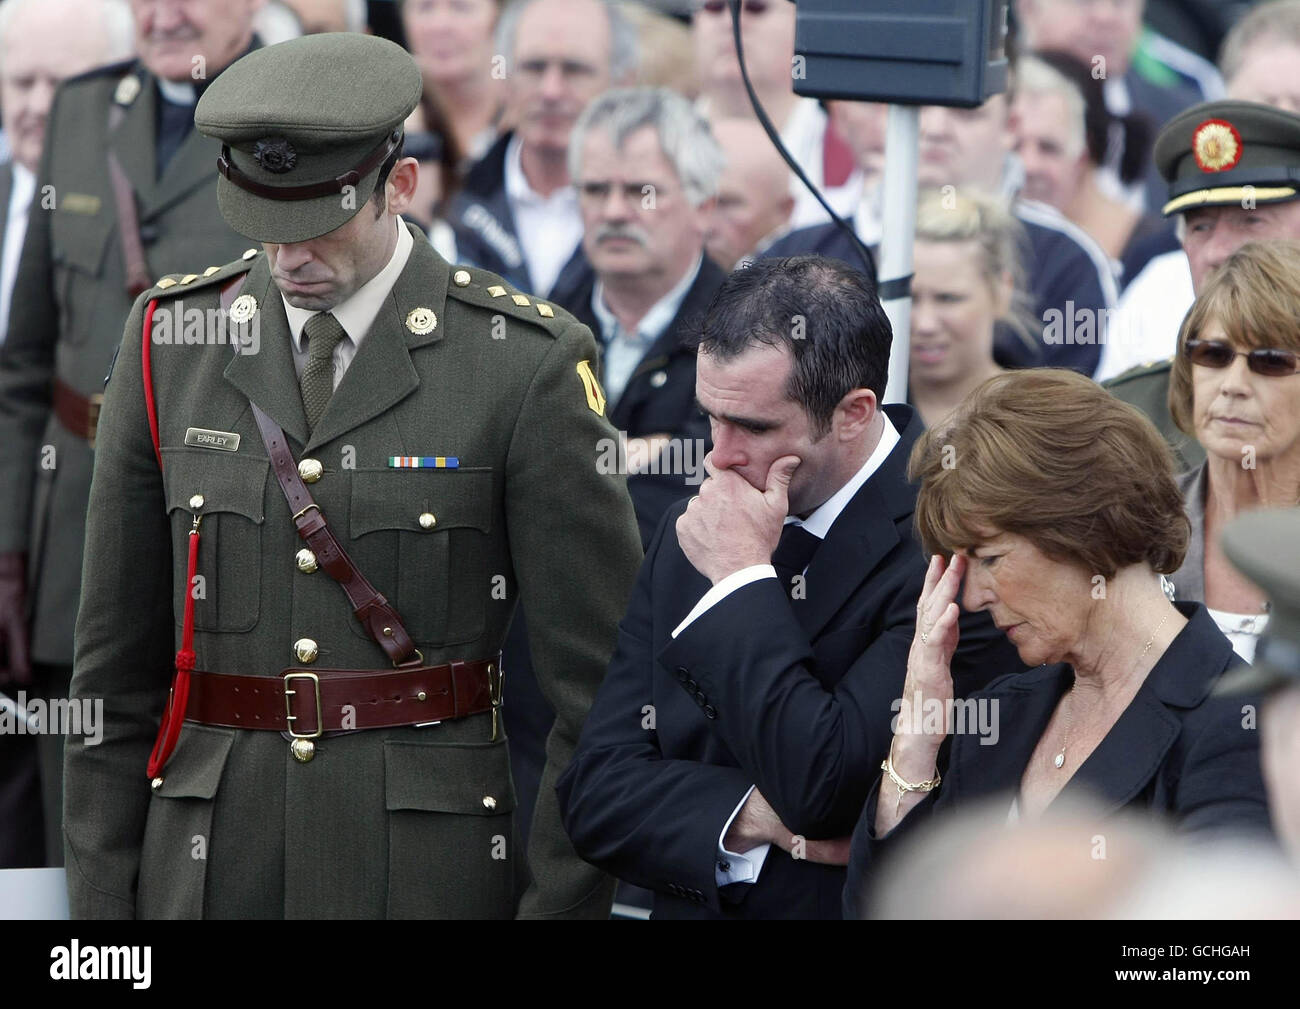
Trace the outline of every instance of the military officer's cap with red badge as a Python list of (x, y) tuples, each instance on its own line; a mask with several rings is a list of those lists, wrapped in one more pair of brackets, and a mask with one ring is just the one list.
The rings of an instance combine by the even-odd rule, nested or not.
[(1169, 184), (1169, 199), (1162, 209), (1165, 216), (1204, 206), (1253, 205), (1295, 200), (1300, 192), (1300, 116), (1260, 103), (1227, 100), (1200, 104), (1181, 113), (1166, 124), (1155, 142), (1155, 165)]

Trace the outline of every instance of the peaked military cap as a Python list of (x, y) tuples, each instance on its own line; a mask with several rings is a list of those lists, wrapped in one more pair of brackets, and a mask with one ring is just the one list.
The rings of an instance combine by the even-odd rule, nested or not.
[(1252, 511), (1233, 520), (1224, 531), (1222, 542), (1226, 555), (1243, 574), (1265, 592), (1270, 601), (1269, 622), (1257, 645), (1253, 667), (1225, 675), (1218, 692), (1265, 691), (1287, 684), (1300, 685), (1300, 508)]
[(219, 209), (234, 229), (254, 240), (276, 243), (306, 241), (343, 226), (373, 195), (380, 168), (402, 141), (402, 124), (421, 98), (422, 77), (412, 57), (401, 47), (382, 38), (355, 33), (328, 33), (302, 37), (253, 51), (232, 64), (205, 90), (194, 112), (199, 131), (222, 142), (217, 189)]
[(1300, 116), (1260, 103), (1227, 100), (1199, 104), (1177, 115), (1162, 130), (1156, 140), (1153, 160), (1169, 186), (1169, 200), (1162, 209), (1165, 216), (1202, 206), (1242, 205), (1248, 196), (1258, 205), (1295, 199), (1300, 188)]

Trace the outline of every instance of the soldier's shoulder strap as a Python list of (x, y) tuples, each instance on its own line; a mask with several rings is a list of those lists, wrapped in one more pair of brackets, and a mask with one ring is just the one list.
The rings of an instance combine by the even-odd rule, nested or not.
[(1162, 376), (1172, 369), (1173, 357), (1165, 359), (1149, 362), (1129, 369), (1105, 381), (1101, 384), (1108, 389), (1112, 389), (1130, 384), (1138, 380), (1150, 377)]
[(552, 302), (524, 293), (490, 271), (464, 266), (455, 266), (452, 270), (447, 294), (449, 298), (539, 327), (556, 338), (574, 319), (567, 311)]
[(252, 266), (252, 262), (258, 254), (258, 249), (248, 249), (240, 259), (218, 266), (210, 266), (198, 273), (167, 274), (157, 280), (148, 290), (148, 297), (152, 300), (165, 300), (182, 297), (199, 290), (209, 289), (223, 284), (236, 277), (242, 278)]

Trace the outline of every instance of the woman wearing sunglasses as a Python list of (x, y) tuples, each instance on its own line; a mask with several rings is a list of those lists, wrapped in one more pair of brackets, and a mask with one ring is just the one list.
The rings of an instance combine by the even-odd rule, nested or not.
[(1170, 578), (1178, 599), (1204, 603), (1237, 652), (1249, 661), (1268, 618), (1266, 595), (1231, 566), (1220, 547), (1220, 532), (1236, 515), (1259, 508), (1296, 506), (1300, 501), (1300, 242), (1274, 241), (1245, 244), (1211, 274), (1182, 325), (1170, 383), (1170, 411), (1179, 428), (1198, 439), (1208, 455), (1205, 463), (1180, 478), (1193, 533), (1183, 564)]

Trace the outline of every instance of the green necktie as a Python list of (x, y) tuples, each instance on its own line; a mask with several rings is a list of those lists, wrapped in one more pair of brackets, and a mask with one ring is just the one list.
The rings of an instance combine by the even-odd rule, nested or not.
[(309, 359), (300, 378), (300, 386), (307, 422), (313, 431), (333, 394), (333, 350), (346, 335), (345, 330), (331, 313), (319, 313), (307, 319), (303, 330), (308, 342)]

